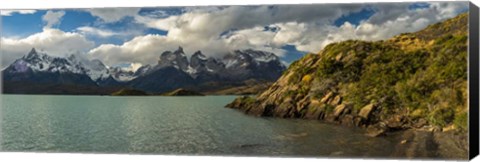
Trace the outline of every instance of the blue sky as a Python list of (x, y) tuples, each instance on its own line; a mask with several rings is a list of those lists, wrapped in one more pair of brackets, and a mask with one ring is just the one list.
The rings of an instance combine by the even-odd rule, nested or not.
[[(21, 50), (17, 48), (21, 45), (37, 46), (57, 55), (74, 52), (84, 53), (93, 59), (99, 59), (111, 66), (134, 62), (144, 64), (153, 64), (152, 60), (160, 51), (174, 49), (182, 45), (189, 54), (201, 49), (208, 56), (220, 56), (228, 50), (252, 48), (276, 53), (284, 62), (289, 63), (298, 59), (308, 52), (316, 53), (329, 43), (350, 39), (378, 40), (387, 38), (399, 33), (416, 31), (430, 24), (452, 17), (461, 12), (467, 11), (468, 3), (461, 2), (427, 3), (403, 3), (391, 5), (378, 4), (320, 5), (311, 7), (299, 6), (236, 6), (232, 7), (228, 6), (217, 7), (131, 8), (84, 10), (77, 9), (57, 10), (38, 10), (31, 12), (20, 12), (12, 11), (8, 13), (2, 11), (2, 39), (4, 43), (2, 51), (12, 57), (7, 57), (7, 61), (21, 55), (22, 51), (28, 51), (29, 46)], [(66, 51), (45, 42), (45, 40), (64, 42)], [(49, 35), (53, 39), (43, 39)], [(402, 21), (398, 18), (408, 19)]]

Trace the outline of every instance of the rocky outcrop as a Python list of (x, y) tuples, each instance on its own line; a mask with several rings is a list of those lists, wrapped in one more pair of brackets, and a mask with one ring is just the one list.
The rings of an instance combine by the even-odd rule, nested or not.
[[(467, 14), (462, 14), (454, 18), (428, 27), (424, 30), (414, 33), (405, 33), (388, 40), (372, 42), (350, 40), (342, 42), (330, 44), (317, 54), (308, 54), (301, 59), (291, 64), (281, 77), (264, 92), (254, 97), (244, 96), (236, 99), (225, 107), (237, 109), (256, 116), (269, 116), (285, 118), (300, 118), (320, 120), (325, 122), (365, 128), (368, 136), (380, 136), (392, 131), (410, 129), (420, 129), (432, 132), (437, 132), (450, 127), (457, 131), (462, 131), (466, 124), (465, 113), (467, 109), (466, 95), (466, 59), (467, 39), (466, 28), (461, 27), (466, 25)], [(449, 25), (454, 25), (456, 29), (464, 29), (464, 31), (447, 30)], [(448, 97), (456, 93), (456, 98)]]

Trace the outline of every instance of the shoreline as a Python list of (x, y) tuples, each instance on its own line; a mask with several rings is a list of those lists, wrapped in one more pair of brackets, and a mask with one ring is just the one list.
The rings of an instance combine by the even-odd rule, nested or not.
[(314, 113), (316, 117), (308, 116), (279, 116), (273, 112), (269, 112), (273, 107), (265, 106), (262, 110), (260, 105), (251, 98), (244, 96), (235, 99), (232, 103), (226, 105), (225, 107), (241, 111), (246, 115), (261, 117), (267, 117), (293, 119), (314, 120), (340, 127), (353, 128), (358, 128), (364, 131), (364, 135), (373, 138), (393, 138), (399, 142), (396, 147), (396, 152), (390, 156), (398, 158), (426, 158), (430, 159), (433, 157), (441, 159), (447, 159), (464, 160), (468, 159), (468, 134), (462, 130), (454, 129), (453, 126), (443, 128), (430, 125), (426, 123), (411, 122), (407, 122), (402, 115), (394, 115), (387, 119), (382, 120), (371, 114), (375, 114), (373, 106), (366, 117), (361, 117), (361, 114), (356, 114), (346, 108), (341, 110), (336, 108), (330, 112), (325, 111)]

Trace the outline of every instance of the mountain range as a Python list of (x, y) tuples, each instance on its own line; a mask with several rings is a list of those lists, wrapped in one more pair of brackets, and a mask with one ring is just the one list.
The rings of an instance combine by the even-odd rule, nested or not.
[(166, 51), (160, 54), (157, 65), (143, 65), (135, 71), (128, 71), (118, 67), (109, 67), (99, 60), (90, 60), (77, 55), (71, 55), (65, 58), (52, 56), (38, 51), (34, 48), (26, 55), (16, 60), (2, 71), (2, 75), (4, 83), (3, 93), (38, 94), (107, 94), (122, 88), (130, 88), (152, 93), (162, 93), (180, 88), (184, 88), (204, 92), (208, 92), (249, 85), (253, 83), (262, 84), (275, 81), (279, 77), (286, 67), (274, 53), (249, 49), (233, 51), (220, 58), (208, 57), (200, 51), (195, 52), (189, 59), (181, 46), (176, 51)]

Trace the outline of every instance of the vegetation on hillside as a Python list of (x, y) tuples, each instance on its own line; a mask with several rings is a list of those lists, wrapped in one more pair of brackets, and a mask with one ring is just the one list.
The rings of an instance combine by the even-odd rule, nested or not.
[[(421, 31), (414, 33), (404, 33), (387, 40), (370, 42), (366, 41), (351, 40), (330, 44), (317, 54), (308, 54), (291, 65), (281, 78), (266, 91), (254, 100), (248, 99), (249, 104), (245, 105), (232, 103), (229, 107), (239, 108), (238, 105), (242, 105), (244, 110), (251, 113), (255, 112), (260, 115), (303, 118), (310, 118), (314, 113), (315, 119), (332, 116), (333, 120), (341, 120), (339, 116), (353, 120), (362, 113), (372, 117), (368, 118), (368, 122), (373, 124), (382, 121), (395, 120), (409, 127), (417, 123), (439, 127), (453, 126), (461, 130), (466, 130), (468, 118), (467, 101), (467, 37), (467, 13), (445, 21), (431, 25)], [(248, 101), (244, 97), (236, 102)]]

